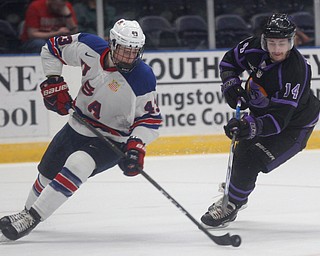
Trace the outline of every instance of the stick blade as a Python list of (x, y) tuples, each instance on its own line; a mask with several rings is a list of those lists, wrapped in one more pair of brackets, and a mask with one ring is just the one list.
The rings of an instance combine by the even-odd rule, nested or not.
[(223, 246), (228, 246), (230, 245), (234, 247), (239, 247), (241, 245), (241, 241), (242, 241), (240, 236), (238, 235), (232, 235), (231, 237), (229, 233), (226, 234), (222, 236), (212, 236), (212, 240), (217, 244)]

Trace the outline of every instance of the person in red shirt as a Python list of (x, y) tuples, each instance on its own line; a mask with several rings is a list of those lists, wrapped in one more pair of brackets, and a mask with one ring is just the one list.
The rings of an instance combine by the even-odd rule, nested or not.
[(25, 20), (22, 33), (21, 34), (20, 39), (22, 42), (22, 47), (24, 52), (33, 53), (40, 53), (42, 47), (46, 42), (46, 40), (52, 37), (56, 36), (65, 35), (69, 35), (77, 32), (77, 21), (76, 16), (71, 3), (66, 0), (34, 0), (29, 5), (25, 14)]

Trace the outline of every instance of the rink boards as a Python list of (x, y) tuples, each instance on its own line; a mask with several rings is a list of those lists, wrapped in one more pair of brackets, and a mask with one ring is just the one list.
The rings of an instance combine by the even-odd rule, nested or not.
[[(163, 124), (160, 130), (160, 137), (154, 142), (148, 146), (147, 155), (152, 156), (160, 155), (222, 153), (229, 152), (230, 141), (223, 133), (223, 126), (234, 115), (234, 111), (228, 107), (220, 90), (219, 63), (225, 51), (190, 51), (176, 52), (149, 52), (144, 54), (144, 61), (152, 67), (157, 78), (157, 88), (158, 96), (157, 101), (163, 115)], [(36, 55), (23, 55), (21, 56), (0, 56), (0, 93), (1, 97), (0, 106), (0, 163), (39, 161), (49, 142), (56, 133), (67, 121), (69, 117), (62, 117), (45, 109), (39, 89), (39, 85), (45, 78), (42, 69), (40, 56)], [(300, 49), (312, 66), (313, 77), (312, 82), (312, 89), (317, 97), (320, 98), (320, 49), (314, 48)], [(69, 86), (71, 95), (75, 98), (81, 84), (81, 69), (64, 65), (62, 74)], [(320, 148), (320, 125), (318, 124), (307, 146), (308, 149)], [(245, 74), (241, 80), (246, 81)]]
[[(154, 142), (147, 147), (147, 156), (183, 155), (188, 154), (198, 154), (221, 153), (225, 153), (229, 151), (230, 145), (230, 140), (223, 135), (205, 135), (201, 136), (188, 136), (166, 137), (160, 137)], [(35, 143), (24, 143), (0, 144), (0, 163), (23, 162), (38, 162), (41, 158), (49, 142), (37, 142)], [(309, 149), (320, 149), (320, 131), (315, 131), (311, 137), (306, 148)]]

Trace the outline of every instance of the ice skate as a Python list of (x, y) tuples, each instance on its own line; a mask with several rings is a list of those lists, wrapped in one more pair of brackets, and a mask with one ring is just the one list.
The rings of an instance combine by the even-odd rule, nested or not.
[(21, 219), (27, 214), (27, 210), (25, 209), (20, 212), (15, 214), (14, 214), (2, 217), (0, 220), (0, 230), (4, 229), (7, 226), (12, 223)]
[(237, 206), (229, 201), (225, 212), (222, 211), (222, 198), (221, 198), (211, 206), (209, 207), (208, 212), (205, 213), (201, 218), (202, 223), (203, 223), (210, 228), (220, 228), (228, 226), (230, 222), (234, 221), (236, 219), (239, 209), (236, 207)]
[(3, 227), (1, 230), (2, 233), (7, 239), (12, 240), (16, 240), (28, 234), (38, 225), (40, 221), (40, 217), (38, 213), (32, 208), (29, 211), (25, 209), (19, 213), (3, 217), (2, 219)]

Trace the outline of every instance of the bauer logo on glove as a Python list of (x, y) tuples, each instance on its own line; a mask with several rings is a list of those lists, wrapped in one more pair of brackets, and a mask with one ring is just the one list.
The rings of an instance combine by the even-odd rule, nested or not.
[(66, 83), (63, 83), (59, 86), (52, 87), (48, 86), (43, 88), (42, 93), (42, 94), (44, 97), (56, 95), (58, 93), (65, 90), (68, 90), (68, 87)]

